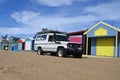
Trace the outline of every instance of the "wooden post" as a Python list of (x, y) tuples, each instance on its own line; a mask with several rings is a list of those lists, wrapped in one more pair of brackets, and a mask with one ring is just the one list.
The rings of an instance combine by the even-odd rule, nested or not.
[(116, 50), (115, 57), (118, 57), (118, 31), (116, 31)]
[(86, 40), (87, 38), (86, 43), (86, 55), (88, 55), (88, 36), (86, 34)]

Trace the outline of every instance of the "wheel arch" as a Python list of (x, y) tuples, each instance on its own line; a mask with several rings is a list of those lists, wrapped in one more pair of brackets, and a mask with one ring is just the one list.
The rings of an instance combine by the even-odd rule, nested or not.
[(58, 46), (57, 49), (57, 50), (63, 48), (61, 49), (66, 49), (62, 46)]
[(37, 50), (41, 48), (42, 50), (42, 48), (43, 47), (39, 46), (38, 45)]
[(57, 48), (57, 52), (59, 49), (66, 49), (62, 46), (58, 46)]

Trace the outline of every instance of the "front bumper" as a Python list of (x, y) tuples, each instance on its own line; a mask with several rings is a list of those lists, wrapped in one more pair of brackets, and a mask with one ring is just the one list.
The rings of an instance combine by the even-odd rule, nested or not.
[(66, 48), (65, 51), (66, 49), (66, 53), (73, 54), (78, 53), (82, 54), (84, 52), (80, 49), (78, 48)]

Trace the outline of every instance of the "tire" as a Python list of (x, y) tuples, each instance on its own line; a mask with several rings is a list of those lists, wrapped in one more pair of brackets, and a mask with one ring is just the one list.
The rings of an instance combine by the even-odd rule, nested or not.
[(66, 57), (66, 53), (64, 48), (59, 48), (61, 49), (58, 49), (57, 53), (58, 57)]
[(74, 53), (73, 56), (75, 58), (82, 58), (82, 53)]
[(37, 53), (39, 55), (43, 55), (43, 52), (41, 48), (38, 48)]

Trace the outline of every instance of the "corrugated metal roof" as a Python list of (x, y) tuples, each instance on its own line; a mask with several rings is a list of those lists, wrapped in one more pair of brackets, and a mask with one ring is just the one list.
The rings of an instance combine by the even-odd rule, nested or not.
[(66, 34), (67, 36), (74, 35), (84, 35), (82, 34), (88, 30), (80, 30), (82, 31), (71, 32)]

